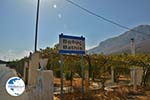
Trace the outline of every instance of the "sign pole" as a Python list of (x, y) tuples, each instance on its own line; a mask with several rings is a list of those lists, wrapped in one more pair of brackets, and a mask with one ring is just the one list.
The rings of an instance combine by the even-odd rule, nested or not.
[(84, 99), (84, 58), (82, 53), (81, 57), (81, 61), (82, 73), (82, 99)]
[(59, 92), (61, 92), (60, 96), (61, 100), (63, 100), (63, 57), (62, 56), (64, 55), (60, 54), (60, 64), (61, 76), (61, 91)]
[(82, 98), (84, 98), (84, 62), (85, 46), (85, 38), (81, 36), (82, 37), (73, 36), (63, 35), (63, 34), (62, 32), (59, 36), (59, 49), (60, 59), (61, 63), (60, 61), (61, 77), (61, 94), (60, 96), (61, 100), (63, 100), (63, 61), (62, 54), (80, 54), (81, 56), (81, 62), (82, 78)]

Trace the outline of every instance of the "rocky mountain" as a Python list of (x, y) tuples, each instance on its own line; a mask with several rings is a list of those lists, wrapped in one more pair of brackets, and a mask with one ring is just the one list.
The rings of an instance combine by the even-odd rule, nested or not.
[(130, 53), (130, 46), (131, 38), (134, 38), (135, 39), (136, 49), (136, 53), (150, 53), (150, 25), (140, 25), (136, 27), (116, 37), (110, 38), (106, 40), (101, 42), (98, 46), (89, 50), (88, 49), (88, 53), (96, 53), (111, 54)]

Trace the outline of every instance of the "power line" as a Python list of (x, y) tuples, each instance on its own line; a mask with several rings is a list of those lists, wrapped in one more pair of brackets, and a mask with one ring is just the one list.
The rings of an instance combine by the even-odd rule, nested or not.
[(74, 2), (70, 0), (64, 0), (79, 8), (88, 13), (101, 19), (115, 25), (124, 29), (125, 29), (139, 33), (145, 34), (147, 34), (136, 30), (135, 30), (123, 25), (109, 19), (100, 15), (93, 12), (89, 10)]

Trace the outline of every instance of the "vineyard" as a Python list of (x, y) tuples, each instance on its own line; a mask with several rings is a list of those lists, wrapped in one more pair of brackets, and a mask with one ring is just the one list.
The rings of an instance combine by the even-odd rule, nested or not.
[[(131, 76), (130, 75), (130, 69), (134, 67), (141, 68), (143, 69), (143, 76), (141, 85), (144, 86), (150, 86), (150, 55), (146, 54), (138, 54), (134, 56), (129, 54), (112, 55), (94, 54), (88, 54), (84, 56), (84, 60), (85, 70), (88, 70), (89, 74), (89, 77), (93, 79), (94, 81), (95, 77), (97, 79), (103, 77), (101, 76), (105, 76), (109, 77), (111, 73), (111, 69), (114, 69), (116, 74), (115, 76), (116, 79), (118, 75), (123, 75), (127, 77)], [(69, 75), (72, 75), (76, 73), (80, 75), (81, 77), (81, 59), (80, 55), (63, 55), (64, 63), (64, 73), (67, 74), (72, 73)], [(49, 61), (47, 67), (48, 69), (52, 69), (53, 70), (55, 75), (59, 77), (58, 73), (60, 69), (59, 66), (59, 56), (57, 46), (54, 47), (56, 48), (47, 48), (40, 51), (41, 52), (41, 56), (44, 57), (49, 58)]]
[[(134, 94), (133, 88), (132, 85), (127, 85), (130, 83), (131, 77), (131, 69), (136, 68), (140, 68), (143, 70), (141, 82), (137, 89), (137, 94), (144, 93), (145, 96), (148, 90), (149, 92), (150, 82), (150, 55), (148, 54), (137, 54), (134, 56), (130, 54), (111, 55), (95, 54), (87, 54), (85, 55), (84, 56), (84, 62), (85, 72), (88, 72), (88, 90), (86, 90), (85, 94), (85, 98), (92, 98), (90, 99), (84, 99), (87, 100), (106, 100), (112, 98), (120, 98), (126, 100), (129, 94)], [(63, 55), (64, 78), (64, 86), (67, 87), (72, 87), (73, 91), (74, 92), (70, 91), (69, 94), (65, 92), (64, 98), (74, 98), (74, 100), (80, 100), (81, 96), (81, 82), (80, 82), (82, 74), (81, 71), (81, 56), (79, 55)], [(53, 70), (54, 76), (54, 86), (59, 87), (60, 87), (60, 64), (59, 62), (60, 56), (58, 53), (58, 45), (54, 45), (56, 46), (53, 48), (40, 49), (40, 54), (41, 58), (48, 58), (49, 60), (48, 59), (47, 69)], [(28, 60), (31, 57), (26, 57), (19, 61), (14, 61), (9, 63), (10, 66), (15, 66), (14, 68), (21, 74), (23, 70), (22, 71), (23, 67), (19, 67), (19, 66), (23, 66), (23, 62)], [(109, 91), (106, 91), (106, 87), (110, 85), (112, 76), (112, 70), (114, 70), (114, 85), (118, 85), (112, 89), (116, 92)], [(96, 83), (100, 83), (101, 84), (99, 89), (98, 90), (94, 90), (90, 91), (89, 87)], [(120, 85), (121, 81), (124, 82), (122, 86)], [(59, 98), (59, 94), (55, 95)], [(100, 99), (95, 99), (97, 98), (102, 98)]]

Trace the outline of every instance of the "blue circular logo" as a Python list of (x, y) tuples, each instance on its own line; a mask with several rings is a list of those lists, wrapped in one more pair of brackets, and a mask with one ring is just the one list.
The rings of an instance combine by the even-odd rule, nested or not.
[(25, 90), (25, 84), (23, 80), (21, 78), (17, 77), (11, 77), (11, 79), (10, 77), (6, 83), (6, 89), (8, 93), (12, 96), (20, 96)]

